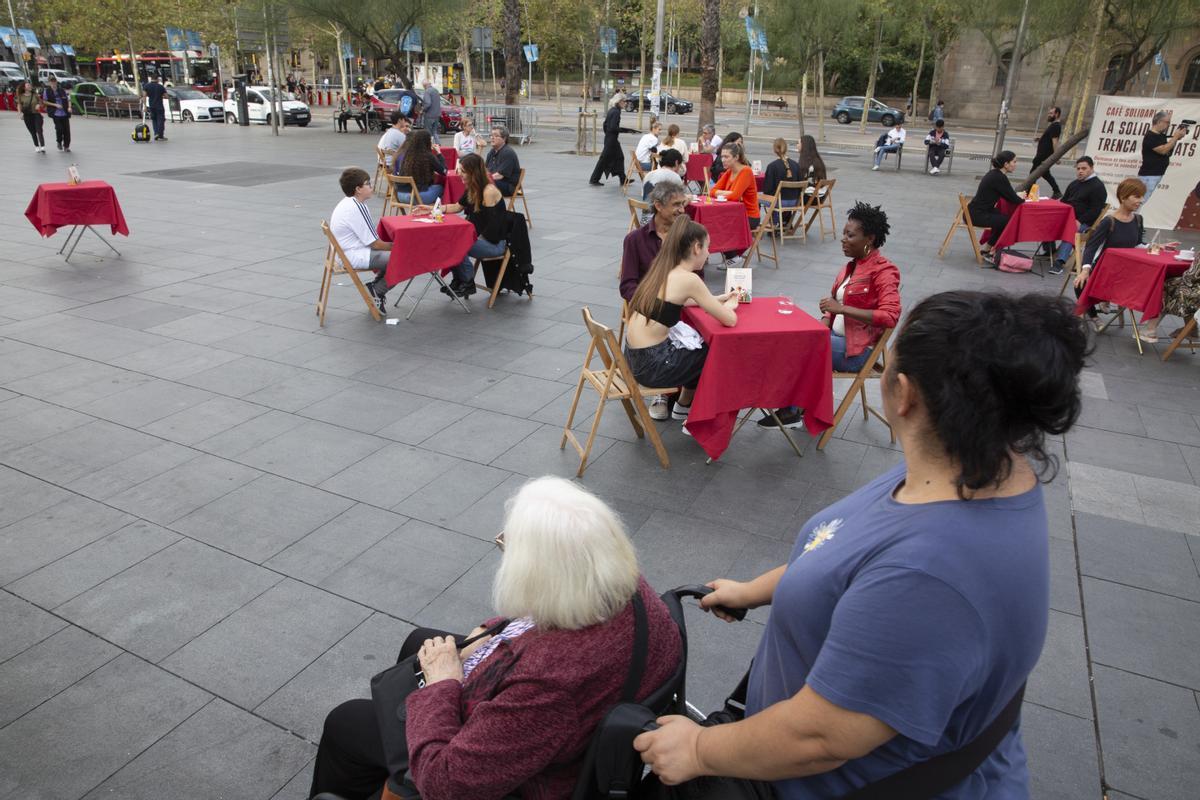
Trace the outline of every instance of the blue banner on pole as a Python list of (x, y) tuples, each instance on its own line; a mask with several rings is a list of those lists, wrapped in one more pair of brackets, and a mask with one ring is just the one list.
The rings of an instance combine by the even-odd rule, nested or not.
[(184, 32), (189, 49), (202, 50), (204, 48), (202, 39), (199, 33), (193, 30), (187, 30)]
[(753, 17), (747, 16), (745, 19), (745, 24), (749, 45), (752, 51), (766, 53), (768, 49), (767, 46), (767, 40), (765, 32)]
[(353, 49), (350, 43), (344, 43), (342, 46), (342, 59), (345, 60), (353, 58)]
[(0, 27), (0, 40), (6, 47), (12, 47), (14, 43), (13, 38), (15, 34), (15, 29), (8, 27)]
[(600, 49), (602, 53), (613, 54), (617, 53), (617, 32), (614, 27), (600, 27)]
[(409, 29), (405, 36), (401, 50), (405, 51), (414, 52), (418, 52), (422, 51), (422, 34), (420, 28), (414, 27)]
[(668, 64), (669, 68), (679, 68), (679, 56), (678, 52), (674, 51), (670, 51), (668, 54)]
[(175, 51), (186, 49), (186, 40), (182, 30), (174, 27), (165, 27), (165, 33), (167, 44), (167, 49)]
[(539, 57), (539, 46), (536, 44), (528, 44), (523, 46), (524, 55), (527, 62), (532, 63), (537, 62)]

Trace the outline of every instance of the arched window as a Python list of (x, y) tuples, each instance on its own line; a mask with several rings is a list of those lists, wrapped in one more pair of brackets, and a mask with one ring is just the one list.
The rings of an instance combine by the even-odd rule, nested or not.
[(1006, 85), (1008, 74), (1012, 64), (1013, 53), (1010, 49), (1001, 54), (997, 67), (993, 86), (1002, 88)]
[(1118, 89), (1118, 82), (1125, 70), (1129, 58), (1129, 54), (1119, 54), (1112, 57), (1109, 61), (1105, 72), (1102, 86), (1102, 90), (1106, 93), (1112, 92)]
[(1185, 69), (1181, 86), (1181, 94), (1200, 95), (1200, 52), (1197, 52), (1187, 64)]

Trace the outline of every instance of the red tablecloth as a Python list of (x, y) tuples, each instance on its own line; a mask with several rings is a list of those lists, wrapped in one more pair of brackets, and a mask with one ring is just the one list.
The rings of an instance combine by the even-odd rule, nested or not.
[(739, 410), (749, 408), (779, 408), (796, 405), (805, 409), (805, 424), (812, 435), (818, 435), (833, 424), (832, 361), (830, 331), (825, 325), (797, 307), (791, 315), (780, 315), (777, 297), (755, 297), (751, 303), (737, 306), (738, 324), (730, 329), (699, 308), (684, 308), (683, 317), (709, 343), (709, 352), (686, 423), (689, 432), (711, 458), (718, 458), (727, 448)]
[(712, 253), (720, 252), (743, 251), (751, 245), (751, 235), (744, 203), (731, 201), (719, 202), (715, 201), (710, 203), (700, 202), (688, 202), (686, 209), (687, 214), (695, 221), (705, 226), (710, 236), (709, 248)]
[(1105, 301), (1143, 312), (1142, 321), (1159, 316), (1161, 312), (1163, 288), (1166, 278), (1182, 275), (1191, 265), (1191, 261), (1175, 260), (1176, 253), (1161, 253), (1155, 256), (1140, 248), (1106, 248), (1091, 273), (1075, 309), (1077, 314), (1083, 314), (1089, 306)]
[(685, 181), (695, 181), (703, 183), (709, 179), (709, 171), (713, 162), (713, 155), (709, 153), (691, 153), (688, 157), (686, 168)]
[(103, 181), (93, 180), (74, 185), (66, 183), (48, 183), (39, 185), (24, 214), (42, 236), (51, 236), (61, 227), (76, 225), (109, 225), (112, 234), (129, 235), (129, 230), (112, 186)]
[(761, 194), (764, 185), (765, 173), (754, 173), (754, 177), (756, 186), (756, 191)]
[(1078, 227), (1073, 208), (1068, 204), (1054, 200), (1043, 200), (1035, 202), (1024, 202), (1016, 208), (1003, 232), (995, 243), (995, 248), (1004, 248), (1019, 242), (1068, 241), (1073, 242)]
[(435, 181), (438, 184), (444, 186), (442, 198), (443, 204), (458, 203), (465, 193), (465, 184), (461, 176), (453, 172), (448, 172), (445, 176), (437, 175)]
[(386, 272), (387, 286), (393, 286), (416, 276), (439, 270), (446, 270), (461, 263), (476, 239), (475, 227), (463, 218), (447, 214), (440, 223), (420, 221), (429, 218), (401, 215), (382, 216), (378, 225), (379, 238), (393, 243)]
[(452, 173), (455, 169), (458, 158), (458, 154), (456, 149), (452, 147), (440, 147), (440, 153), (443, 157), (447, 171)]

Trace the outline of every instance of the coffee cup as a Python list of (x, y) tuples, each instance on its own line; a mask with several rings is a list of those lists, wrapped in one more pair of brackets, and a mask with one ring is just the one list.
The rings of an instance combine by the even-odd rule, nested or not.
[(1178, 255), (1181, 259), (1184, 258), (1191, 260), (1195, 258), (1195, 250), (1192, 248), (1190, 248), (1185, 250), (1181, 250)]

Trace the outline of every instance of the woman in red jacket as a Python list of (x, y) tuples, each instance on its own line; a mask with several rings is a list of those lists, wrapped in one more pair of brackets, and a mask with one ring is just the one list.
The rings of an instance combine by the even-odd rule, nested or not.
[[(901, 312), (899, 269), (880, 252), (890, 228), (886, 215), (880, 207), (858, 202), (849, 212), (842, 239), (843, 253), (851, 259), (840, 271), (833, 285), (831, 295), (820, 300), (823, 322), (831, 329), (832, 369), (836, 372), (856, 372), (861, 369), (884, 330), (896, 326)], [(802, 410), (792, 407), (778, 412), (777, 416), (784, 427), (795, 428), (802, 424)], [(757, 423), (762, 427), (775, 427), (774, 420), (766, 416)]]
[[(383, 710), (404, 717), (409, 774), (423, 800), (498, 800), (510, 795), (551, 800), (571, 798), (589, 741), (606, 712), (619, 702), (633, 656), (634, 594), (640, 595), (649, 630), (645, 669), (636, 695), (640, 701), (668, 681), (682, 657), (679, 630), (664, 603), (641, 576), (634, 548), (617, 515), (600, 500), (577, 484), (547, 476), (526, 483), (509, 504), (502, 533), (495, 540), (503, 552), (492, 590), (495, 609), (510, 622), (497, 634), (460, 652), (452, 639), (437, 631), (417, 629), (404, 647), (418, 654), (426, 685), (410, 694), (403, 708)], [(374, 704), (369, 700), (350, 700), (328, 714), (316, 758), (311, 795), (328, 792), (350, 800), (378, 795), (380, 787), (403, 778), (389, 775)]]

